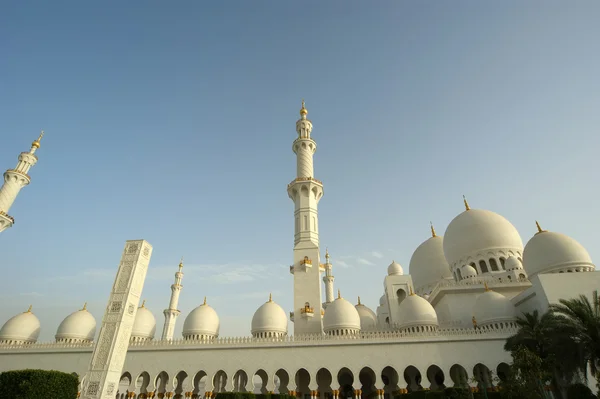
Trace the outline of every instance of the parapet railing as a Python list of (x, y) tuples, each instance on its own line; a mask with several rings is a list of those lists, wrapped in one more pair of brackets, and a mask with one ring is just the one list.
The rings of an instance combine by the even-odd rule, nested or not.
[(512, 281), (504, 281), (500, 282), (497, 278), (491, 277), (481, 277), (465, 279), (460, 281), (450, 280), (444, 280), (439, 282), (434, 288), (430, 294), (431, 297), (437, 294), (442, 288), (453, 287), (460, 287), (483, 286), (485, 282), (491, 290), (500, 287), (504, 288), (508, 285), (515, 286), (522, 286), (527, 287), (531, 285), (531, 283), (528, 279), (524, 279)]
[[(196, 340), (177, 339), (173, 340), (151, 340), (136, 342), (130, 342), (129, 348), (151, 349), (168, 348), (183, 346), (213, 347), (218, 346), (225, 347), (248, 346), (283, 346), (326, 345), (338, 343), (355, 344), (363, 344), (383, 342), (396, 342), (420, 340), (425, 342), (432, 341), (442, 341), (458, 339), (475, 339), (505, 338), (516, 333), (518, 328), (510, 326), (495, 328), (451, 328), (428, 331), (397, 331), (391, 330), (365, 331), (357, 335), (341, 336), (319, 335), (321, 334), (310, 335), (257, 338), (249, 336), (239, 337), (220, 337), (212, 339)], [(46, 349), (50, 350), (67, 349), (92, 349), (94, 344), (89, 342), (81, 343), (53, 343), (7, 344), (0, 344), (0, 352), (8, 350), (33, 350)]]

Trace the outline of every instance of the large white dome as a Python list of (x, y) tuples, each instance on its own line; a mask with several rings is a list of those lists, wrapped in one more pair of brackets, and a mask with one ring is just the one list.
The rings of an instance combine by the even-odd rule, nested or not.
[(28, 343), (32, 343), (36, 342), (39, 336), (41, 324), (39, 320), (31, 311), (31, 306), (28, 311), (14, 316), (5, 323), (0, 330), (0, 342)]
[(361, 331), (365, 331), (374, 330), (377, 325), (377, 317), (375, 313), (369, 308), (360, 302), (360, 296), (358, 299), (358, 303), (355, 307), (359, 315), (360, 319), (360, 325)]
[(409, 269), (409, 273), (411, 276), (417, 292), (430, 288), (436, 283), (441, 280), (452, 277), (452, 273), (444, 254), (443, 245), (443, 237), (439, 236), (432, 236), (417, 247), (410, 260)]
[(542, 231), (533, 236), (526, 245), (523, 255), (524, 268), (530, 277), (540, 273), (547, 273), (563, 271), (593, 271), (595, 267), (586, 249), (574, 239), (561, 233), (546, 231)]
[(276, 303), (275, 303), (270, 296), (269, 301), (260, 306), (255, 313), (252, 319), (251, 326), (251, 333), (255, 336), (262, 336), (266, 334), (274, 334), (278, 336), (287, 334), (288, 322), (286, 312)]
[(425, 327), (428, 329), (436, 328), (438, 325), (437, 313), (431, 304), (425, 299), (415, 294), (411, 294), (402, 301), (399, 307), (399, 316), (400, 321), (398, 324), (401, 329), (405, 329), (413, 327)]
[(361, 326), (361, 322), (359, 314), (356, 308), (348, 301), (342, 298), (338, 292), (338, 298), (336, 299), (327, 306), (323, 320), (323, 327), (325, 332), (330, 334), (339, 331), (343, 334), (345, 330), (349, 330), (351, 334), (360, 331)]
[(515, 308), (508, 298), (501, 294), (485, 288), (487, 290), (476, 299), (473, 310), (473, 314), (479, 326), (483, 326), (499, 322), (513, 322), (516, 318), (516, 310)]
[(153, 339), (155, 334), (156, 326), (156, 320), (154, 316), (150, 310), (145, 307), (145, 300), (137, 310), (132, 331), (131, 336), (133, 340), (142, 340)]
[(389, 276), (396, 275), (403, 275), (403, 269), (400, 264), (395, 261), (392, 261), (392, 262), (388, 267), (387, 271)]
[(94, 339), (96, 331), (96, 321), (93, 315), (87, 311), (86, 305), (84, 305), (83, 309), (77, 311), (70, 314), (62, 321), (57, 330), (55, 337), (57, 342), (76, 342), (87, 341), (92, 342)]
[(443, 248), (446, 259), (452, 267), (459, 266), (466, 263), (467, 258), (471, 257), (476, 258), (480, 254), (485, 257), (488, 251), (503, 251), (508, 257), (508, 251), (521, 252), (523, 248), (522, 241), (518, 232), (510, 222), (499, 214), (486, 210), (470, 209), (460, 214), (452, 220), (446, 230), (443, 241)]
[(219, 333), (220, 323), (219, 318), (215, 310), (207, 304), (205, 299), (204, 303), (191, 311), (185, 320), (183, 328), (183, 337), (186, 339), (205, 339), (217, 337)]

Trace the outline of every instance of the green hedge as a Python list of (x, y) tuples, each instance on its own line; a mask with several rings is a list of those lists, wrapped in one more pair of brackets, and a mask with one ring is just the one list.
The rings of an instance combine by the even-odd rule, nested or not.
[(245, 393), (237, 392), (224, 392), (220, 393), (217, 393), (215, 399), (295, 399), (297, 398), (286, 394), (256, 394), (249, 392)]
[(77, 397), (79, 380), (75, 375), (52, 370), (32, 370), (19, 370), (0, 373), (0, 399), (73, 399)]

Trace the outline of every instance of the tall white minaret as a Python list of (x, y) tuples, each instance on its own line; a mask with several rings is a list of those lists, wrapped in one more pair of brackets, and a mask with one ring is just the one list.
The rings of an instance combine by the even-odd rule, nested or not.
[(333, 285), (334, 281), (334, 277), (332, 274), (332, 265), (330, 261), (330, 257), (327, 248), (326, 251), (326, 263), (324, 264), (325, 270), (325, 276), (323, 277), (323, 281), (325, 285), (325, 290), (326, 300), (324, 306), (326, 308), (328, 304), (334, 301), (334, 287)]
[(162, 340), (172, 340), (174, 333), (177, 318), (181, 312), (177, 309), (179, 296), (183, 287), (181, 284), (183, 276), (183, 257), (180, 262), (178, 271), (175, 274), (175, 282), (171, 287), (172, 293), (170, 301), (169, 308), (163, 311), (165, 318), (164, 326), (163, 327)]
[(303, 100), (300, 112), (300, 118), (296, 123), (296, 129), (298, 136), (293, 143), (293, 150), (297, 157), (297, 176), (287, 187), (288, 195), (294, 202), (295, 207), (294, 218), (294, 263), (290, 268), (290, 272), (294, 274), (294, 309), (291, 315), (294, 325), (294, 334), (322, 334), (322, 304), (320, 272), (325, 271), (320, 264), (318, 229), (318, 216), (317, 205), (323, 194), (323, 183), (314, 178), (313, 167), (313, 155), (317, 147), (315, 141), (311, 138), (312, 124), (306, 117), (308, 112)]
[(36, 150), (40, 148), (40, 142), (45, 132), (41, 131), (40, 135), (36, 140), (32, 142), (30, 151), (21, 153), (18, 158), (17, 166), (13, 169), (7, 170), (4, 174), (4, 183), (0, 190), (0, 232), (12, 227), (14, 223), (14, 218), (8, 215), (8, 212), (15, 200), (21, 189), (30, 183), (31, 179), (28, 173), (31, 167), (35, 165), (38, 159), (35, 154)]

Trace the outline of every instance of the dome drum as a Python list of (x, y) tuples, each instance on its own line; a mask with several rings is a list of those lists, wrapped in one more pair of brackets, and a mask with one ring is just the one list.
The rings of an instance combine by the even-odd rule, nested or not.
[(288, 320), (287, 319), (286, 312), (276, 303), (275, 303), (270, 296), (269, 301), (260, 306), (255, 313), (252, 319), (251, 328), (252, 335), (256, 338), (280, 338), (287, 335)]
[(65, 343), (74, 343), (93, 342), (96, 331), (96, 321), (92, 314), (87, 311), (86, 306), (84, 308), (71, 314), (64, 319), (59, 326), (55, 336), (56, 342)]
[(185, 340), (209, 340), (218, 337), (220, 324), (219, 318), (215, 310), (204, 302), (189, 313), (184, 322), (182, 335)]
[(338, 298), (329, 305), (323, 317), (323, 329), (326, 334), (338, 336), (344, 335), (356, 335), (360, 332), (361, 326), (361, 319), (358, 311), (350, 302), (342, 298), (338, 292)]
[(507, 254), (521, 253), (523, 249), (523, 243), (517, 230), (509, 221), (500, 215), (491, 211), (468, 208), (452, 220), (445, 233), (443, 243), (444, 254), (453, 271), (476, 260), (476, 268), (482, 260), (485, 264), (481, 264), (481, 274), (497, 271), (503, 271), (500, 258), (505, 258)]
[(546, 273), (583, 272), (594, 271), (595, 267), (586, 249), (578, 242), (570, 237), (560, 233), (548, 231), (543, 231), (538, 227), (541, 230), (531, 238), (524, 249), (523, 260), (524, 268), (530, 277), (540, 274)]

